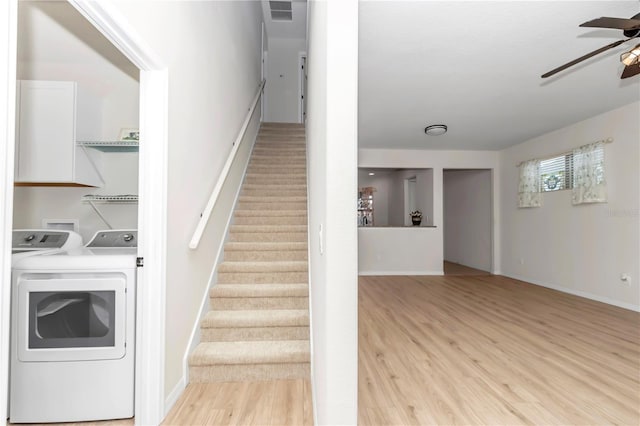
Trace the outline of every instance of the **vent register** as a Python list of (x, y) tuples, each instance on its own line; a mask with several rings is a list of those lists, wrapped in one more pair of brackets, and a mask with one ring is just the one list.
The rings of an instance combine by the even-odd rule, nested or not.
[(277, 21), (292, 21), (292, 8), (291, 1), (269, 1), (270, 11), (272, 20)]

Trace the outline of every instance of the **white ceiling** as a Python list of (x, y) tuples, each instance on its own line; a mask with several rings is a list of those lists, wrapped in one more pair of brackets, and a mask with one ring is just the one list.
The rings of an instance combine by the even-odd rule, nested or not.
[(292, 21), (276, 21), (272, 20), (268, 1), (262, 0), (263, 15), (268, 38), (302, 39), (306, 38), (307, 4), (307, 0), (292, 0)]
[[(623, 66), (619, 61), (619, 53), (639, 43), (637, 39), (547, 79), (540, 79), (541, 74), (584, 54), (622, 38), (622, 32), (617, 30), (578, 28), (579, 23), (602, 16), (630, 17), (640, 11), (639, 1), (506, 1), (502, 2), (486, 1), (460, 2), (454, 1), (360, 1), (359, 86), (359, 142), (361, 148), (454, 149), (499, 150), (640, 99), (640, 75), (624, 80), (619, 79)], [(432, 137), (424, 134), (425, 125), (445, 123), (450, 129), (444, 136)]]

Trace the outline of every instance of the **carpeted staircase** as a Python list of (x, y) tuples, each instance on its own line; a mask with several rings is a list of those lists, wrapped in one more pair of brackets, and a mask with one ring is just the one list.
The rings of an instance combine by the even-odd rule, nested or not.
[(305, 378), (309, 377), (309, 331), (307, 241), (306, 158), (304, 126), (296, 124), (262, 123), (236, 208), (228, 240), (224, 249), (224, 260), (217, 269), (217, 283), (210, 291), (211, 310), (201, 323), (201, 342), (190, 356), (190, 381), (197, 382), (259, 380)]

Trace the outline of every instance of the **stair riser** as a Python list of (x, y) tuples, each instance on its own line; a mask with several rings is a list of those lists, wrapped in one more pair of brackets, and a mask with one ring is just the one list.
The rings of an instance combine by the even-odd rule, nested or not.
[(249, 273), (227, 272), (218, 272), (218, 284), (250, 284), (273, 283), (280, 283), (284, 284), (289, 283), (302, 284), (308, 282), (308, 272), (291, 272), (269, 273)]
[(306, 191), (307, 188), (305, 184), (296, 185), (286, 184), (253, 184), (243, 183), (243, 190), (283, 190), (290, 191), (288, 190), (301, 191)]
[(272, 196), (278, 197), (297, 196), (306, 197), (307, 194), (306, 189), (247, 189), (243, 189), (240, 196), (261, 196), (265, 197)]
[(306, 177), (305, 170), (307, 169), (304, 167), (300, 167), (296, 165), (280, 166), (276, 167), (264, 166), (250, 165), (247, 170), (247, 173), (258, 174), (266, 174), (275, 177), (287, 178), (293, 175), (295, 178)]
[(293, 165), (297, 167), (306, 167), (306, 158), (287, 155), (272, 155), (270, 156), (264, 156), (262, 157), (254, 156), (251, 160), (249, 164), (252, 165), (258, 165), (280, 167), (287, 167)]
[(283, 251), (285, 252), (275, 251), (226, 251), (224, 255), (224, 260), (227, 261), (295, 261), (308, 260), (308, 251)]
[(307, 228), (306, 225), (293, 225), (289, 224), (281, 225), (239, 225), (235, 224), (231, 226), (230, 232), (233, 233), (292, 233), (307, 232)]
[(309, 363), (284, 363), (282, 364), (257, 364), (235, 365), (190, 366), (189, 377), (190, 382), (195, 383), (222, 382), (231, 381), (258, 381), (279, 380), (308, 379), (310, 368)]
[(251, 158), (250, 164), (257, 164), (261, 163), (272, 164), (297, 164), (302, 165), (306, 164), (306, 158), (304, 155), (292, 154), (285, 154), (279, 151), (278, 153), (260, 154), (253, 153), (255, 154)]
[(231, 298), (224, 298), (214, 297), (209, 299), (212, 310), (252, 310), (285, 309), (308, 309), (308, 297), (283, 297), (285, 298), (271, 297)]
[(229, 233), (229, 241), (234, 242), (307, 242), (307, 233)]
[(291, 284), (277, 285), (265, 285), (263, 284), (252, 286), (245, 284), (241, 285), (235, 285), (227, 286), (217, 285), (212, 288), (209, 293), (211, 298), (227, 298), (270, 297), (282, 298), (289, 297), (308, 297), (308, 286), (304, 284), (295, 285)]
[(262, 217), (240, 216), (236, 216), (234, 219), (234, 224), (239, 225), (288, 225), (286, 224), (295, 225), (307, 225), (307, 216), (293, 216), (295, 217), (285, 216)]
[(288, 178), (280, 176), (273, 175), (273, 176), (262, 177), (258, 177), (246, 176), (245, 183), (254, 184), (279, 185), (285, 185), (306, 184), (306, 176), (301, 176)]
[(240, 202), (236, 205), (238, 209), (247, 210), (276, 210), (274, 211), (283, 210), (306, 210), (307, 206), (306, 202), (272, 202), (268, 203), (262, 202)]
[(288, 147), (263, 146), (264, 145), (259, 147), (257, 145), (254, 149), (252, 153), (258, 156), (270, 157), (273, 156), (297, 157), (302, 158), (306, 160), (306, 150)]
[(201, 341), (205, 342), (228, 341), (256, 341), (279, 340), (309, 340), (309, 329), (307, 325), (303, 327), (267, 327), (245, 328), (207, 328), (201, 329)]
[(304, 130), (297, 130), (285, 131), (285, 132), (277, 130), (262, 129), (259, 133), (258, 137), (261, 139), (273, 139), (282, 142), (290, 140), (300, 140), (304, 142), (305, 138), (306, 139)]

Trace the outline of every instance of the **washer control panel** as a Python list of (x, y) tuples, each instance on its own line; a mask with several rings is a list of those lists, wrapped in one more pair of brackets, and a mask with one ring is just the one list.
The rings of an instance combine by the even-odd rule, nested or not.
[(18, 230), (13, 230), (12, 237), (12, 252), (42, 250), (46, 250), (60, 248), (71, 248), (75, 246), (81, 246), (81, 236), (73, 231), (41, 229), (20, 229)]
[(137, 230), (108, 230), (97, 232), (91, 240), (86, 246), (89, 248), (112, 248), (133, 247), (137, 247)]

